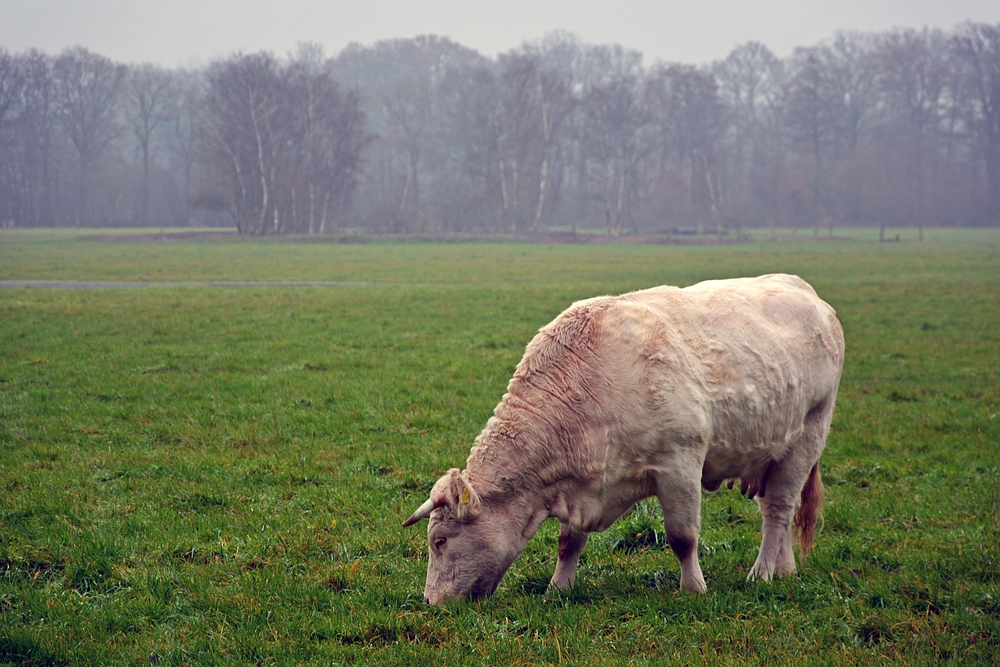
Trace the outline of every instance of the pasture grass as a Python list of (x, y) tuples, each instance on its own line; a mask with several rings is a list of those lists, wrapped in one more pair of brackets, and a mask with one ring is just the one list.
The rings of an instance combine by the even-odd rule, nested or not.
[[(108, 243), (86, 234), (5, 232), (0, 239), (0, 279), (165, 280), (343, 280), (375, 284), (334, 288), (166, 288), (107, 290), (0, 289), (0, 664), (56, 665), (529, 664), (996, 664), (1000, 656), (1000, 232), (925, 230), (925, 243), (877, 244), (868, 229), (842, 241), (765, 243), (710, 247), (501, 243), (326, 243), (234, 240)], [(557, 524), (546, 523), (490, 599), (429, 609), (421, 602), (427, 541), (424, 529), (399, 527), (446, 468), (461, 465), (533, 333), (576, 299), (609, 292), (774, 271), (797, 272), (840, 312), (847, 336), (847, 361), (831, 437), (821, 463), (828, 497), (815, 547), (795, 577), (769, 583), (746, 582), (761, 536), (756, 505), (731, 490), (704, 495), (701, 555), (710, 592), (703, 597), (679, 593), (677, 561), (664, 543), (659, 507), (647, 500), (587, 546), (573, 592), (545, 593), (555, 560)]]

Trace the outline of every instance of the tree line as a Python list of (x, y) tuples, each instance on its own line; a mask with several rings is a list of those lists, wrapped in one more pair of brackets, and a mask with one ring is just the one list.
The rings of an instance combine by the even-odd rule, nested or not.
[(754, 227), (830, 228), (839, 225), (1000, 225), (1000, 25), (965, 23), (951, 31), (899, 29), (882, 33), (843, 33), (779, 59), (763, 43), (748, 42), (713, 64), (646, 63), (640, 53), (617, 45), (593, 45), (559, 32), (491, 59), (445, 38), (429, 36), (349, 46), (333, 58), (309, 43), (283, 59), (269, 52), (239, 53), (195, 70), (119, 64), (78, 46), (54, 56), (33, 49), (16, 55), (0, 49), (0, 226), (235, 225), (240, 234), (324, 234), (353, 230), (381, 233), (467, 232), (522, 233), (552, 229), (600, 229), (610, 234), (688, 231), (723, 233)]

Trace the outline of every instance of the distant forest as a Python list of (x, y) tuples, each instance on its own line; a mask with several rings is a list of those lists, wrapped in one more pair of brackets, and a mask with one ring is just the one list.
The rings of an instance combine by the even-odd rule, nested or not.
[(514, 234), (559, 229), (601, 230), (612, 235), (675, 231), (736, 232), (753, 227), (830, 228), (837, 226), (1000, 225), (1000, 25), (966, 23), (951, 30), (895, 30), (883, 33), (842, 33), (781, 59), (759, 42), (748, 42), (713, 64), (644, 63), (641, 53), (616, 45), (592, 45), (558, 32), (490, 59), (447, 38), (430, 36), (350, 46), (331, 59), (317, 45), (305, 44), (287, 58), (267, 52), (235, 54), (198, 70), (120, 64), (78, 46), (54, 56), (35, 50), (12, 54), (0, 48), (0, 227), (235, 225), (241, 234), (422, 233), (459, 232)]

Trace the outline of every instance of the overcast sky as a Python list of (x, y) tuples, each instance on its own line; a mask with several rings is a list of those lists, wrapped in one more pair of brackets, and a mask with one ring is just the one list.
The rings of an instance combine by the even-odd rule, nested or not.
[(77, 44), (123, 62), (154, 62), (169, 66), (196, 66), (236, 51), (270, 50), (284, 56), (301, 41), (321, 42), (331, 56), (353, 41), (368, 45), (379, 40), (429, 34), (444, 35), (489, 57), (555, 30), (574, 32), (586, 43), (616, 43), (642, 51), (648, 58), (704, 64), (723, 57), (736, 45), (752, 40), (762, 41), (781, 57), (797, 46), (815, 44), (841, 30), (881, 31), (895, 26), (951, 28), (966, 20), (1000, 23), (1000, 0), (489, 0), (31, 0), (0, 0), (0, 46), (15, 53), (34, 46), (53, 54)]

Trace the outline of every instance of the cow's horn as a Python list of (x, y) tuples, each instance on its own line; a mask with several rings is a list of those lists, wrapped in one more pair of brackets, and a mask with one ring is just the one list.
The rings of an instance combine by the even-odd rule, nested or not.
[(428, 499), (403, 523), (403, 527), (407, 527), (414, 524), (423, 519), (428, 517), (435, 508), (435, 505), (432, 499)]

